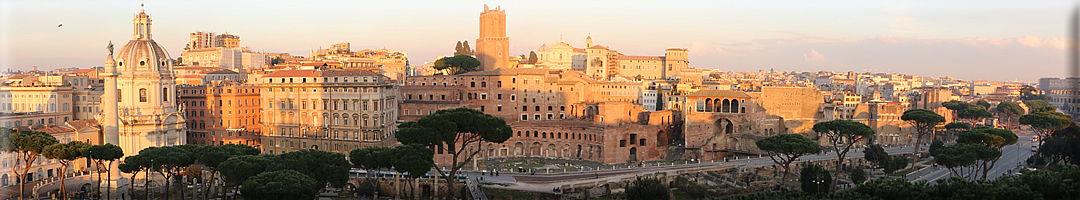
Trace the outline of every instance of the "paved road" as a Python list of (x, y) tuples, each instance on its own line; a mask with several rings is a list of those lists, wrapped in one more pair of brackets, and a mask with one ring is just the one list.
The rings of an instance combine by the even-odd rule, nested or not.
[[(1034, 153), (1030, 145), (1038, 143), (1030, 140), (1035, 135), (1030, 131), (1017, 131), (1018, 137), (1019, 135), (1017, 144), (1007, 146), (1003, 148), (1002, 156), (996, 164), (991, 169), (987, 176), (987, 179), (994, 179), (1010, 172), (1016, 173), (1020, 166), (1026, 166), (1026, 164), (1017, 164), (1023, 162)], [(934, 168), (930, 168), (911, 175), (907, 178), (912, 181), (919, 181), (924, 180), (932, 182), (941, 179), (951, 177), (951, 172), (946, 168), (942, 166)]]
[[(503, 183), (510, 183), (507, 188), (519, 190), (542, 192), (551, 192), (552, 188), (570, 184), (585, 184), (599, 182), (619, 181), (624, 178), (655, 173), (663, 173), (674, 174), (674, 172), (681, 170), (700, 170), (725, 167), (742, 166), (764, 166), (773, 165), (773, 161), (767, 157), (736, 160), (726, 162), (707, 162), (694, 164), (667, 166), (656, 166), (641, 168), (635, 168), (616, 170), (611, 170), (595, 172), (591, 171), (561, 174), (541, 174), (533, 175), (510, 173), (503, 173), (499, 176), (484, 175), (484, 182)], [(835, 153), (822, 154), (802, 157), (797, 163), (802, 162), (823, 160), (836, 158)], [(907, 153), (914, 151), (913, 147), (891, 147), (885, 149), (888, 154)], [(856, 151), (854, 149), (845, 156), (848, 158), (863, 157), (862, 150)], [(481, 176), (477, 173), (465, 173), (470, 176)], [(927, 147), (924, 144), (924, 152)], [(600, 178), (595, 178), (598, 174)]]

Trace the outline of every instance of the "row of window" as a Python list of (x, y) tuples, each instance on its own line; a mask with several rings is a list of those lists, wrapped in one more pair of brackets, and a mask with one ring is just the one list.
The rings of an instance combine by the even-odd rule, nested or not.
[[(249, 99), (245, 99), (242, 101), (237, 100), (238, 106), (258, 106), (259, 101), (257, 100)], [(207, 102), (203, 101), (189, 101), (182, 101), (181, 105), (182, 104), (188, 107), (201, 106), (205, 107)], [(233, 100), (217, 100), (217, 106), (232, 106), (233, 102)]]
[(630, 134), (629, 136), (629, 140), (622, 140), (619, 141), (619, 147), (626, 147), (628, 141), (630, 145), (634, 145), (636, 144), (640, 146), (646, 146), (646, 139), (644, 138), (637, 138), (637, 134)]
[[(313, 144), (312, 146), (308, 146), (306, 142), (282, 141), (281, 140), (281, 144), (277, 144), (274, 140), (269, 140), (268, 146), (278, 147), (282, 147), (287, 146), (290, 148), (298, 148), (294, 145), (299, 144), (300, 148), (304, 149), (308, 148), (317, 150), (320, 149), (318, 145)], [(354, 149), (360, 148), (359, 145), (353, 145), (353, 149), (348, 149), (348, 145), (334, 144), (330, 150), (342, 152), (346, 151), (350, 151)], [(269, 154), (273, 155), (275, 153), (274, 150), (269, 150)], [(287, 151), (281, 151), (282, 154), (289, 152)], [(328, 145), (330, 144), (325, 144)]]
[[(206, 90), (204, 89), (196, 89), (186, 90), (181, 90), (182, 95), (183, 94), (195, 94), (206, 94)], [(217, 94), (234, 94), (232, 89), (211, 89)], [(257, 90), (253, 88), (249, 89), (236, 89), (237, 93), (255, 93)]]
[[(13, 96), (16, 99), (20, 99), (39, 98), (47, 98), (45, 97), (52, 99), (52, 98), (56, 98), (56, 96), (55, 94), (47, 95), (49, 96), (43, 95), (17, 95), (19, 94)], [(9, 94), (5, 94), (7, 95), (0, 95), (0, 97), (8, 98), (12, 98), (13, 95)], [(62, 96), (65, 98), (68, 98), (68, 95), (66, 94)]]
[[(554, 120), (557, 118), (554, 118), (554, 114), (550, 113), (547, 113), (546, 116), (546, 120)], [(536, 121), (544, 120), (541, 118), (541, 114), (534, 114), (533, 116), (533, 120)], [(528, 121), (529, 119), (529, 114), (521, 114), (521, 121)], [(559, 119), (565, 119), (565, 114), (560, 112), (558, 120)]]
[[(239, 122), (238, 127), (244, 127), (250, 125), (254, 125), (259, 123), (259, 117), (253, 117), (249, 119), (238, 119), (237, 122)], [(193, 120), (189, 121), (188, 126), (191, 129), (206, 129), (206, 124), (205, 120)], [(225, 124), (229, 124), (229, 127), (233, 127), (232, 120), (221, 120), (211, 119), (210, 122), (211, 127), (225, 127)]]
[[(226, 143), (227, 142), (223, 141), (203, 140), (193, 140), (189, 141), (189, 144), (204, 145), (225, 145)], [(236, 144), (242, 144), (252, 146), (256, 146), (256, 142), (249, 140), (247, 141), (241, 142)], [(229, 142), (228, 144), (234, 144), (233, 142)], [(209, 144), (206, 142), (209, 141)]]
[[(370, 117), (366, 114), (362, 116), (354, 114), (351, 121), (352, 121), (351, 126), (360, 126), (361, 118), (363, 122), (362, 127), (377, 126), (382, 126), (386, 124), (386, 122), (380, 120), (380, 116), (376, 116)], [(336, 113), (332, 118), (324, 113), (322, 125), (329, 125), (331, 124), (335, 126), (341, 125), (342, 126), (350, 126), (349, 115), (339, 116)], [(291, 112), (287, 118), (283, 112), (277, 122), (286, 124), (293, 123), (298, 120), (296, 120)], [(312, 117), (310, 122), (305, 116), (299, 119), (303, 124), (314, 124), (319, 121), (317, 115)], [(269, 123), (275, 123), (275, 119), (273, 118), (273, 114), (267, 114), (266, 117)], [(387, 119), (387, 114), (385, 113), (381, 114), (382, 119)]]
[[(425, 86), (429, 83), (425, 82), (408, 82), (408, 85), (416, 85)], [(458, 85), (456, 80), (455, 82), (451, 84), (447, 82), (442, 82), (442, 86), (454, 86)], [(479, 85), (481, 87), (487, 87), (487, 81), (481, 81)], [(474, 82), (470, 82), (469, 86), (472, 87), (477, 87), (477, 82), (473, 81)], [(496, 87), (503, 87), (502, 81), (497, 81), (496, 83)], [(542, 83), (540, 79), (534, 79), (533, 84), (540, 84)], [(529, 83), (528, 79), (523, 79), (522, 84), (529, 84)], [(430, 85), (435, 86), (439, 85), (439, 82), (431, 82)], [(517, 78), (511, 78), (511, 83), (516, 83)]]
[[(352, 82), (361, 82), (361, 77), (333, 77), (331, 80), (329, 77), (324, 77), (322, 82), (337, 82), (350, 82), (350, 78), (351, 78)], [(380, 79), (375, 77), (365, 76), (362, 78), (362, 82), (376, 82), (380, 81)], [(298, 79), (294, 78), (279, 78), (277, 83), (293, 83)], [(299, 78), (299, 83), (308, 83), (308, 78)], [(268, 83), (275, 83), (275, 78), (267, 78)], [(311, 78), (312, 82), (313, 83), (319, 79), (316, 78)]]
[(532, 138), (541, 138), (564, 139), (570, 139), (590, 141), (596, 141), (595, 135), (591, 134), (573, 133), (554, 132), (548, 133), (549, 132), (531, 131), (524, 131), (524, 136), (522, 131), (517, 131), (517, 137)]
[[(46, 104), (22, 103), (4, 103), (0, 105), (0, 110), (7, 111), (37, 112), (39, 111), (44, 112), (56, 112), (56, 103), (49, 103), (46, 111), (46, 107), (42, 107)], [(69, 103), (62, 103), (63, 112), (69, 112), (71, 107)], [(36, 110), (34, 108), (36, 104)]]
[[(323, 88), (323, 92), (378, 92), (380, 87), (327, 87)], [(289, 88), (282, 87), (277, 89), (276, 91), (281, 92), (293, 92), (294, 88), (289, 87)], [(295, 92), (296, 91), (301, 92), (305, 92), (309, 91), (307, 88), (296, 88)], [(264, 92), (275, 92), (275, 88), (267, 88)], [(311, 92), (318, 92), (318, 88), (310, 88)]]
[[(35, 124), (46, 124), (46, 120), (48, 125), (49, 124), (55, 124), (55, 122), (53, 118), (48, 118), (46, 119), (28, 120), (24, 121), (26, 122), (26, 126), (32, 126)], [(8, 127), (10, 128), (23, 126), (23, 125), (22, 121), (18, 120), (12, 120), (8, 121), (4, 121), (4, 127)], [(64, 117), (62, 122), (65, 122), (70, 121), (70, 117)]]
[[(205, 117), (206, 111), (208, 111), (209, 110), (197, 109), (189, 109), (187, 113), (186, 112), (186, 116), (193, 117)], [(237, 114), (254, 114), (256, 113), (255, 109), (240, 109), (242, 110), (237, 110)], [(223, 115), (227, 114), (232, 115), (234, 111), (230, 110), (216, 110), (218, 111), (217, 115)], [(210, 110), (211, 115), (214, 115), (213, 110)]]
[[(327, 110), (349, 110), (350, 101), (353, 109), (362, 109), (362, 111), (369, 111), (367, 110), (379, 111), (379, 100), (324, 100), (322, 102), (322, 109)], [(308, 100), (301, 100), (299, 105), (295, 104), (292, 99), (282, 99), (278, 101), (278, 109), (295, 109), (299, 108), (304, 110), (308, 109)], [(269, 110), (274, 108), (274, 99), (267, 99)], [(319, 100), (311, 100), (311, 109), (317, 109), (315, 105), (317, 105)], [(393, 104), (382, 104), (388, 108)], [(369, 103), (371, 103), (371, 107), (369, 107)]]
[[(292, 128), (280, 128), (280, 132), (276, 135), (275, 134), (273, 129), (269, 129), (270, 132), (266, 135), (273, 136), (284, 136), (290, 137), (307, 136), (311, 136), (310, 132), (311, 133), (315, 133), (314, 137), (318, 138), (331, 139), (343, 139), (347, 140), (350, 139), (354, 140), (371, 141), (380, 140), (382, 139), (377, 132), (371, 132), (363, 134), (358, 131), (345, 131), (333, 130), (332, 132), (329, 130), (324, 130), (322, 135), (317, 133), (320, 131), (316, 131), (308, 132), (306, 129), (302, 135), (297, 135), (296, 129)], [(271, 139), (268, 145), (277, 147)]]

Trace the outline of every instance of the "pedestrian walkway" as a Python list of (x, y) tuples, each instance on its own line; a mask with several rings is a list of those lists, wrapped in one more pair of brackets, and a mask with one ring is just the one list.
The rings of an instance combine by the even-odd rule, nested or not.
[(466, 180), (466, 185), (471, 194), (472, 198), (476, 200), (488, 200), (488, 198), (482, 187), (479, 185), (480, 181), (480, 177), (475, 177)]

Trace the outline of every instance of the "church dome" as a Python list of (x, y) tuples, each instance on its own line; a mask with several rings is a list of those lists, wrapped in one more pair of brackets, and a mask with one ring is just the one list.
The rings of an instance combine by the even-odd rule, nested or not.
[(117, 51), (115, 56), (117, 64), (117, 70), (129, 72), (132, 71), (169, 71), (170, 57), (163, 47), (162, 47), (153, 40), (131, 40)]

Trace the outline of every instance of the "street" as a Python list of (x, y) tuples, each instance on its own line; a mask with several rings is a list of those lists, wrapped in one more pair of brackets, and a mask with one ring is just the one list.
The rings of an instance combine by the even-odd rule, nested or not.
[[(677, 171), (684, 170), (701, 170), (713, 168), (741, 166), (755, 167), (773, 165), (773, 161), (767, 157), (755, 158), (744, 158), (724, 162), (711, 162), (707, 161), (699, 163), (652, 166), (624, 169), (607, 170), (557, 174), (539, 174), (535, 175), (515, 173), (504, 173), (499, 176), (484, 175), (484, 182), (501, 183), (514, 183), (506, 188), (529, 191), (544, 192), (551, 192), (551, 188), (572, 184), (586, 184), (599, 182), (618, 181), (624, 178), (655, 173), (664, 173), (673, 174)], [(1009, 145), (1003, 148), (1002, 156), (987, 175), (987, 179), (994, 179), (1010, 172), (1016, 173), (1019, 167), (1018, 163), (1023, 162), (1032, 155), (1032, 143), (1031, 138), (1034, 134), (1030, 131), (1017, 131), (1019, 141), (1013, 145)], [(928, 168), (911, 173), (906, 177), (911, 181), (920, 181), (924, 180), (932, 182), (950, 176), (950, 171), (942, 166)], [(827, 160), (836, 158), (835, 152), (825, 153), (801, 157), (796, 163), (811, 161)], [(885, 148), (886, 152), (891, 155), (909, 153), (914, 150), (914, 146), (902, 146)], [(861, 148), (850, 151), (846, 158), (860, 158), (864, 156)], [(482, 176), (478, 173), (465, 173), (471, 176)], [(928, 149), (930, 145), (922, 145), (923, 150)]]
[[(1016, 131), (1019, 140), (1016, 144), (1003, 147), (1001, 157), (991, 169), (987, 176), (987, 179), (994, 179), (1010, 172), (1014, 173), (1018, 172), (1019, 167), (1026, 165), (1017, 164), (1023, 162), (1033, 154), (1031, 145), (1037, 143), (1030, 140), (1035, 134), (1030, 131)], [(941, 179), (950, 177), (951, 175), (949, 170), (943, 166), (939, 166), (926, 169), (909, 175), (908, 179), (912, 181), (919, 181), (923, 180), (930, 181), (932, 185), (934, 181)]]
[[(509, 183), (505, 188), (519, 190), (551, 193), (552, 188), (570, 184), (586, 184), (600, 182), (619, 181), (624, 178), (655, 173), (675, 174), (676, 171), (685, 170), (701, 170), (724, 167), (743, 166), (752, 167), (774, 165), (773, 161), (767, 157), (755, 158), (748, 159), (744, 157), (738, 160), (711, 162), (707, 161), (696, 164), (684, 164), (652, 166), (624, 169), (579, 172), (559, 174), (539, 174), (535, 175), (515, 173), (502, 173), (501, 176), (483, 175), (483, 182), (500, 183)], [(829, 153), (819, 154), (801, 157), (796, 163), (833, 159), (837, 158), (833, 151)], [(884, 148), (891, 155), (902, 153), (908, 153), (914, 150), (913, 146)], [(846, 158), (863, 158), (862, 148), (853, 150), (847, 153)], [(464, 173), (471, 177), (482, 176), (478, 173)], [(924, 149), (929, 147), (923, 145)]]

